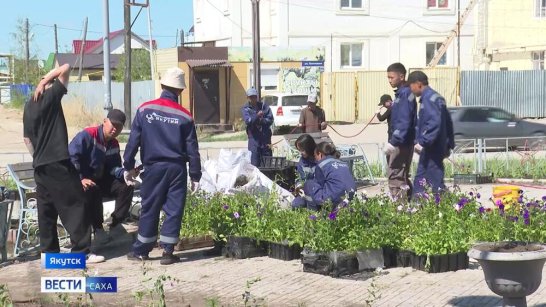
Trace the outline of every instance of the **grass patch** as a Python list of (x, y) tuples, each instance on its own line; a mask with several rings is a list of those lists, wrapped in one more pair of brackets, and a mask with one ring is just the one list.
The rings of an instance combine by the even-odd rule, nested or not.
[(201, 142), (219, 142), (238, 141), (247, 141), (248, 139), (246, 133), (235, 133), (231, 134), (206, 134), (198, 135), (198, 141)]

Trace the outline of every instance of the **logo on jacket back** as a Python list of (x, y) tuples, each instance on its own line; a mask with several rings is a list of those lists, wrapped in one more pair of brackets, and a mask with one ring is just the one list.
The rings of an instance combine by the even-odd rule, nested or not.
[(146, 114), (146, 118), (148, 123), (152, 123), (154, 121), (158, 121), (164, 123), (172, 124), (177, 125), (179, 124), (179, 119), (177, 118), (163, 116), (154, 112), (150, 114)]
[(348, 167), (345, 163), (335, 162), (334, 162), (330, 165), (336, 169), (340, 169), (338, 168), (341, 167), (347, 168)]

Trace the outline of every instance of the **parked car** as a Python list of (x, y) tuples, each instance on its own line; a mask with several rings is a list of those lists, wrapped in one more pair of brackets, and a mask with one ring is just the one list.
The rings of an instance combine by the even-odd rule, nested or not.
[[(283, 126), (292, 128), (298, 126), (300, 114), (302, 109), (307, 106), (307, 102), (308, 94), (275, 93), (270, 93), (263, 96), (262, 101), (270, 106), (272, 112), (274, 117), (274, 125), (271, 127), (274, 133), (279, 131)], [(289, 132), (292, 129), (288, 129)]]
[(456, 140), (469, 139), (498, 139), (496, 140), (486, 140), (486, 147), (505, 147), (508, 138), (508, 147), (514, 148), (520, 146), (524, 146), (528, 148), (542, 144), (546, 135), (546, 125), (532, 122), (517, 118), (516, 116), (500, 108), (473, 106), (471, 107), (452, 107), (448, 108), (453, 121), (455, 138)]

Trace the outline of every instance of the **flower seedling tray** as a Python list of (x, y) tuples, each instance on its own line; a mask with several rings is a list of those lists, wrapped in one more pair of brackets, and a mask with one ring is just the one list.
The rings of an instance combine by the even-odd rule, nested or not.
[(483, 184), (492, 183), (493, 181), (493, 175), (471, 174), (454, 174), (454, 183), (455, 185), (468, 184)]
[(297, 244), (293, 244), (292, 246), (285, 244), (274, 243), (270, 243), (269, 250), (269, 257), (280, 260), (288, 261), (301, 258), (301, 254), (303, 249)]
[(321, 253), (310, 251), (303, 251), (302, 254), (303, 271), (306, 272), (337, 277), (358, 273), (359, 266), (356, 254), (354, 254), (343, 252), (337, 252)]
[(413, 255), (412, 260), (412, 268), (430, 273), (440, 273), (460, 270), (467, 269), (469, 265), (469, 259), (466, 253), (462, 252), (457, 253), (438, 255), (432, 255), (428, 256), (429, 260), (427, 265), (427, 255)]
[(241, 259), (245, 259), (249, 258), (267, 256), (268, 244), (264, 241), (259, 242), (255, 239), (246, 237), (230, 236), (228, 239), (225, 252), (225, 256), (230, 258)]

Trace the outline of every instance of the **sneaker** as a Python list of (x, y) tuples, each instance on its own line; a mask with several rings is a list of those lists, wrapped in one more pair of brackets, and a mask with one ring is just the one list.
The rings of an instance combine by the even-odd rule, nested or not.
[(96, 229), (95, 232), (94, 236), (94, 240), (95, 244), (99, 245), (103, 245), (111, 241), (111, 238), (109, 234), (103, 229)]
[(150, 259), (148, 255), (138, 255), (133, 252), (129, 252), (127, 255), (127, 259), (129, 260), (136, 261), (146, 261)]
[(160, 263), (162, 265), (168, 265), (180, 262), (180, 258), (176, 256), (171, 253), (163, 253)]
[(89, 264), (100, 263), (105, 261), (105, 257), (103, 256), (98, 255), (91, 253), (86, 255), (86, 263)]

